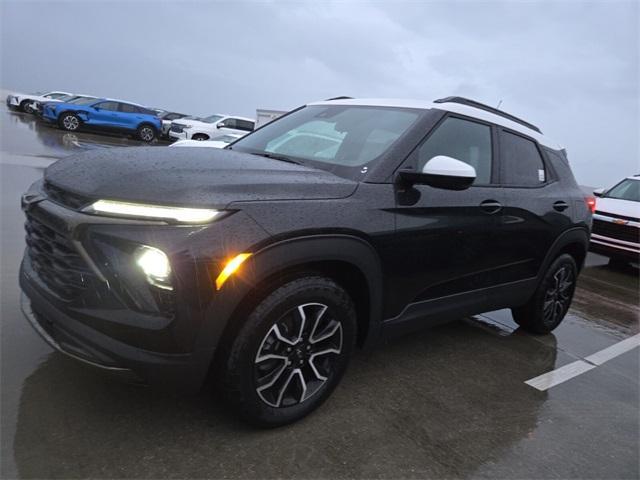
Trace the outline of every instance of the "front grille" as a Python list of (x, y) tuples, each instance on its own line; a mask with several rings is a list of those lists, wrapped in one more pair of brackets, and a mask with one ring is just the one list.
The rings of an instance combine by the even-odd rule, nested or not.
[(68, 301), (76, 299), (82, 292), (93, 284), (96, 280), (94, 275), (90, 270), (69, 239), (56, 232), (33, 217), (28, 215), (25, 225), (28, 252), (33, 268), (43, 282), (58, 296), (62, 299)]
[(609, 222), (597, 219), (593, 219), (593, 224), (592, 233), (608, 237), (619, 240), (636, 243), (640, 243), (640, 231), (637, 227)]
[(184, 126), (182, 125), (172, 124), (170, 130), (176, 133), (182, 133), (184, 130)]
[(639, 222), (640, 222), (640, 218), (622, 215), (614, 213), (606, 212), (598, 210), (596, 210), (595, 213), (603, 216), (621, 219), (630, 221)]
[(89, 198), (78, 194), (73, 193), (58, 187), (48, 182), (44, 185), (44, 190), (49, 200), (71, 209), (78, 210), (87, 205), (92, 201)]

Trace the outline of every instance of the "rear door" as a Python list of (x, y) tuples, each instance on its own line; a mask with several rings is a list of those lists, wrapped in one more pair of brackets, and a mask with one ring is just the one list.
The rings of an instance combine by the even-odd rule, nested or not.
[(499, 128), (500, 182), (504, 192), (504, 210), (501, 230), (503, 234), (499, 239), (500, 248), (507, 257), (511, 265), (510, 274), (513, 280), (522, 280), (536, 276), (548, 251), (554, 241), (562, 231), (572, 226), (572, 211), (574, 207), (570, 191), (563, 188), (545, 159), (542, 150), (535, 140), (521, 133)]
[(122, 128), (130, 130), (135, 130), (140, 123), (143, 119), (142, 112), (140, 108), (134, 105), (126, 103), (120, 102), (119, 105), (118, 119), (119, 125)]
[[(409, 303), (422, 302), (485, 289), (501, 282), (501, 270), (505, 264), (499, 248), (503, 193), (496, 181), (498, 173), (496, 159), (496, 129), (491, 124), (455, 115), (448, 114), (410, 156), (401, 168), (421, 170), (425, 162), (438, 155), (445, 155), (472, 165), (476, 171), (476, 180), (469, 189), (461, 191), (445, 190), (419, 184), (397, 193), (397, 257), (391, 262), (393, 294), (396, 305), (395, 311)], [(450, 306), (454, 307), (457, 301), (452, 298)]]
[(222, 133), (230, 133), (245, 134), (253, 130), (255, 124), (252, 122), (237, 118), (232, 117), (228, 117), (218, 123), (218, 127)]

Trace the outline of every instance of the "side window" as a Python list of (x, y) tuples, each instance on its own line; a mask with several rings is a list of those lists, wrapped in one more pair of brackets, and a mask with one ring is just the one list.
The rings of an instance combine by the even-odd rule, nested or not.
[(120, 111), (124, 113), (138, 113), (138, 108), (132, 105), (124, 103), (120, 103), (119, 105), (120, 107)]
[(237, 119), (239, 120), (236, 121), (237, 125), (237, 129), (245, 131), (253, 131), (254, 129), (254, 123), (249, 121)]
[(236, 129), (237, 127), (237, 123), (236, 119), (232, 118), (228, 118), (222, 121), (222, 126), (226, 128)]
[(116, 102), (102, 102), (97, 104), (96, 105), (95, 103), (94, 108), (98, 108), (102, 110), (113, 111), (118, 111), (118, 103)]
[(491, 184), (492, 152), (491, 129), (488, 125), (453, 117), (449, 117), (441, 124), (437, 128), (418, 149), (418, 161), (417, 168), (419, 172), (431, 158), (440, 155), (448, 156), (466, 163), (474, 167), (476, 171), (476, 178), (474, 185)]
[(542, 158), (536, 145), (533, 141), (509, 132), (502, 131), (500, 139), (502, 171), (502, 183), (506, 185), (533, 186), (537, 186), (546, 182), (547, 176)]

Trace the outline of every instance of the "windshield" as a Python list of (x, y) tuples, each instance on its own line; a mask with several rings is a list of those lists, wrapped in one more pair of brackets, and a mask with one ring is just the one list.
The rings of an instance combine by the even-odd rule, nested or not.
[(321, 168), (331, 170), (361, 168), (379, 158), (403, 134), (410, 128), (420, 115), (419, 111), (399, 108), (340, 105), (317, 105), (306, 107), (274, 121), (236, 142), (231, 149), (256, 154), (272, 154), (289, 157), (303, 164), (309, 162)]
[(69, 101), (68, 103), (74, 104), (77, 105), (87, 105), (92, 103), (96, 101), (96, 99), (94, 98), (83, 97), (79, 97), (77, 98)]
[(640, 180), (625, 179), (606, 193), (605, 197), (610, 198), (626, 200), (640, 202)]
[(212, 115), (207, 117), (206, 117), (201, 120), (202, 121), (206, 123), (214, 123), (218, 121), (224, 117), (221, 115)]

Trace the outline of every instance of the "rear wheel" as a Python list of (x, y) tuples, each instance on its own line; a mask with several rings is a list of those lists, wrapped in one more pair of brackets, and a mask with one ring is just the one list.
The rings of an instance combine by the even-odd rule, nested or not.
[(59, 124), (62, 129), (69, 131), (77, 131), (81, 125), (81, 121), (79, 117), (73, 113), (69, 112), (65, 112), (67, 113), (62, 114), (59, 120)]
[(137, 137), (141, 140), (148, 143), (153, 141), (156, 137), (156, 130), (152, 126), (144, 124), (137, 128)]
[(544, 334), (549, 333), (557, 327), (564, 318), (570, 306), (576, 286), (577, 274), (577, 267), (574, 258), (567, 254), (561, 254), (549, 267), (532, 298), (523, 306), (512, 309), (513, 318), (521, 327), (533, 333)]
[(275, 427), (295, 421), (310, 413), (325, 401), (339, 382), (345, 371), (355, 343), (356, 327), (355, 309), (349, 295), (331, 279), (315, 276), (307, 276), (282, 285), (260, 302), (250, 314), (234, 340), (225, 359), (224, 388), (231, 403), (246, 421), (264, 427)]

